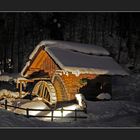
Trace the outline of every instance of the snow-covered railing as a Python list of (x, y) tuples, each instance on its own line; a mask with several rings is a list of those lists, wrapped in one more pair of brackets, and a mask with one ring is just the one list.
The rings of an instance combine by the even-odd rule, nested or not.
[[(80, 116), (79, 117), (78, 112), (82, 112), (87, 113), (86, 110), (82, 110), (76, 109), (75, 110), (65, 109), (63, 107), (59, 110), (51, 109), (38, 109), (24, 108), (16, 106), (10, 105), (9, 106), (6, 99), (5, 102), (6, 103), (0, 103), (0, 105), (4, 106), (4, 109), (7, 110), (8, 110), (8, 107), (12, 107), (10, 108), (25, 110), (26, 112), (27, 113), (23, 116), (26, 116), (27, 118), (34, 117), (40, 118), (38, 117), (44, 118), (42, 117), (46, 118), (44, 117), (49, 118), (51, 118), (52, 123), (54, 119), (55, 118), (61, 118), (59, 119), (66, 118), (72, 118), (76, 121), (78, 118), (85, 119), (88, 117), (86, 116)], [(34, 115), (36, 116), (30, 115), (31, 110), (32, 111), (39, 111), (43, 112), (46, 111), (51, 112), (51, 115), (49, 116), (44, 116), (46, 115), (40, 116), (42, 115)], [(67, 111), (74, 112), (74, 116), (64, 116), (64, 111)], [(54, 117), (54, 111), (57, 112), (57, 111), (61, 112), (61, 116), (57, 116), (55, 115)], [(14, 114), (21, 115), (17, 113), (16, 113)]]

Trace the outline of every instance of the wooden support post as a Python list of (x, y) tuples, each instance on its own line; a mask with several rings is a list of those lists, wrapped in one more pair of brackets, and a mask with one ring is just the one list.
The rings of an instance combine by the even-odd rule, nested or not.
[(51, 122), (53, 122), (53, 116), (54, 110), (52, 108), (51, 113)]
[(62, 106), (61, 111), (61, 118), (63, 118), (63, 112), (64, 110)]
[(26, 115), (28, 119), (29, 117), (29, 109), (27, 107), (26, 111)]
[(77, 119), (77, 110), (75, 108), (75, 122)]
[(21, 99), (22, 93), (22, 81), (20, 81), (20, 91), (19, 96)]
[(17, 81), (16, 86), (17, 90), (19, 87), (19, 83)]
[(5, 105), (4, 103), (5, 106), (5, 110), (7, 110), (7, 99), (5, 99)]

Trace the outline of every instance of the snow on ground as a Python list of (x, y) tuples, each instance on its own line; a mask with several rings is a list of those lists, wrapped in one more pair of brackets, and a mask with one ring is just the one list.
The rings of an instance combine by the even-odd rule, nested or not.
[(1, 109), (0, 112), (0, 127), (35, 127), (33, 126), (40, 127), (107, 127), (139, 127), (140, 125), (140, 103), (136, 103), (128, 101), (105, 101), (99, 102), (101, 101), (93, 102), (89, 101), (87, 102), (88, 108), (88, 112), (87, 119), (77, 119), (77, 121), (72, 120), (70, 121), (54, 120), (54, 122), (47, 121), (43, 119), (31, 118), (27, 118), (21, 115), (15, 115), (15, 114)]
[[(50, 122), (51, 120), (52, 111), (51, 113), (49, 106), (44, 103), (40, 100), (31, 101), (29, 100), (24, 101), (24, 99), (18, 99), (15, 104), (16, 105), (19, 107), (26, 109), (28, 108), (33, 109), (37, 109), (46, 110), (48, 111), (39, 111), (41, 110), (35, 111), (29, 111), (29, 115), (36, 116), (47, 116), (49, 117), (39, 118), (38, 119)], [(66, 104), (68, 105), (64, 104), (66, 105), (62, 108), (65, 110), (69, 110), (67, 111), (63, 111), (63, 115), (64, 117), (69, 116), (74, 116), (75, 114), (75, 109), (76, 109), (80, 110), (80, 106), (77, 104), (68, 104), (70, 105)], [(67, 119), (55, 118), (56, 117), (61, 117), (62, 113), (61, 111), (62, 107), (58, 107), (54, 110), (53, 114), (55, 122), (69, 122), (75, 119), (71, 118), (73, 119), (69, 118)], [(16, 113), (19, 114), (26, 115), (26, 110), (18, 109), (12, 109), (11, 111)], [(78, 116), (85, 116), (85, 113), (81, 112), (78, 112)]]
[(3, 128), (8, 127), (9, 129), (9, 127), (13, 128), (14, 127), (23, 127), (21, 128), (26, 127), (30, 127), (34, 128), (39, 127), (48, 127), (55, 126), (55, 124), (51, 125), (53, 124), (50, 122), (46, 122), (39, 120), (35, 118), (26, 118), (26, 117), (21, 115), (17, 115), (11, 112), (1, 109), (0, 110), (0, 127), (5, 127)]
[(87, 102), (88, 108), (88, 118), (86, 119), (80, 119), (75, 122), (74, 121), (68, 124), (64, 123), (62, 124), (66, 127), (103, 127), (107, 128), (108, 127), (139, 127), (140, 125), (140, 103), (135, 104), (135, 103), (128, 101), (107, 101), (99, 102), (101, 101), (95, 102), (89, 102), (89, 101)]
[(115, 100), (128, 100), (136, 102), (139, 102), (140, 100), (140, 74), (135, 73), (135, 74), (133, 73), (132, 75), (130, 72), (130, 75), (125, 77), (113, 77), (112, 80), (113, 85), (112, 88), (112, 93), (113, 91), (112, 98)]
[[(45, 109), (49, 109), (47, 105), (41, 101), (29, 101), (25, 103), (19, 106), (20, 105), (18, 105), (19, 107), (27, 109), (27, 108), (36, 109), (43, 109), (41, 110)], [(20, 114), (26, 115), (26, 110), (16, 109), (15, 108), (14, 112)], [(31, 111), (29, 112), (31, 116), (32, 114), (34, 116), (39, 114), (41, 112), (39, 111)], [(20, 102), (19, 100), (18, 104), (19, 102)]]
[(96, 98), (102, 100), (106, 100), (104, 99), (109, 100), (111, 99), (111, 95), (108, 93), (100, 93)]
[[(126, 77), (116, 77), (112, 78), (113, 86), (112, 100), (110, 101), (86, 101), (87, 105), (87, 114), (80, 114), (81, 116), (84, 115), (88, 117), (83, 119), (78, 118), (76, 122), (74, 119), (68, 119), (64, 118), (60, 119), (55, 119), (54, 122), (50, 122), (50, 121), (44, 118), (27, 118), (22, 115), (15, 115), (14, 113), (6, 111), (2, 109), (0, 109), (0, 127), (33, 127), (31, 128), (40, 127), (92, 127), (106, 127), (104, 128), (111, 127), (140, 127), (140, 87), (140, 74), (135, 73)], [(48, 106), (43, 103), (39, 102), (38, 101), (37, 106), (32, 102), (28, 102), (24, 100), (26, 102), (22, 102), (21, 106), (26, 108), (27, 106), (34, 108), (38, 107), (38, 104), (40, 104), (42, 109), (47, 107)], [(69, 105), (64, 108), (68, 109), (74, 109), (78, 107), (74, 104), (73, 105)], [(65, 116), (72, 115), (72, 112), (68, 112)], [(42, 111), (38, 114), (42, 115)], [(61, 115), (61, 112), (59, 112), (59, 115)], [(60, 108), (57, 109), (60, 110)]]

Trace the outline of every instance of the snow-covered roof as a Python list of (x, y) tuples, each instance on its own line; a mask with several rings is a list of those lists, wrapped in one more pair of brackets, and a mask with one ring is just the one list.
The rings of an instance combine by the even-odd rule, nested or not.
[(98, 47), (100, 46), (86, 44), (70, 42), (68, 41), (55, 41), (51, 40), (53, 41), (43, 41), (39, 43), (29, 57), (29, 61), (26, 64), (21, 73), (22, 76), (24, 72), (30, 65), (32, 60), (37, 53), (39, 49), (43, 46), (45, 47), (44, 50), (49, 53), (49, 54), (54, 60), (61, 68), (63, 70), (66, 72), (70, 72), (74, 73), (78, 75), (81, 73), (101, 74), (116, 75), (128, 75), (112, 58), (108, 56), (109, 54), (109, 52), (105, 49), (102, 47)]
[(109, 55), (109, 52), (105, 49), (103, 47), (97, 46), (93, 44), (89, 44), (79, 43), (67, 41), (49, 40), (47, 41), (41, 41), (36, 47), (31, 54), (30, 53), (29, 59), (32, 59), (33, 57), (37, 52), (40, 48), (41, 46), (54, 47), (65, 49), (67, 49), (80, 52), (89, 54), (102, 55)]
[(121, 67), (121, 66), (114, 61), (113, 58), (112, 58), (108, 56), (103, 56), (89, 55), (78, 52), (74, 52), (66, 49), (51, 47), (46, 47), (45, 49), (54, 60), (61, 68), (63, 70), (67, 72), (70, 72), (78, 74), (83, 73), (100, 74), (117, 75), (127, 75), (127, 74)]

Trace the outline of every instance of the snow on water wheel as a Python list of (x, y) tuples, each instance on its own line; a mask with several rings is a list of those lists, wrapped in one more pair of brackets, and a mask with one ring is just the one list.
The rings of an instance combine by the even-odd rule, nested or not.
[(56, 92), (57, 100), (60, 101), (68, 101), (67, 92), (65, 85), (65, 82), (64, 84), (63, 80), (60, 75), (55, 74), (52, 79), (52, 82), (55, 88)]
[(33, 89), (32, 94), (32, 95), (36, 95), (42, 98), (43, 100), (44, 101), (50, 104), (51, 105), (52, 105), (56, 104), (57, 100), (55, 89), (50, 81), (41, 81), (37, 82)]

